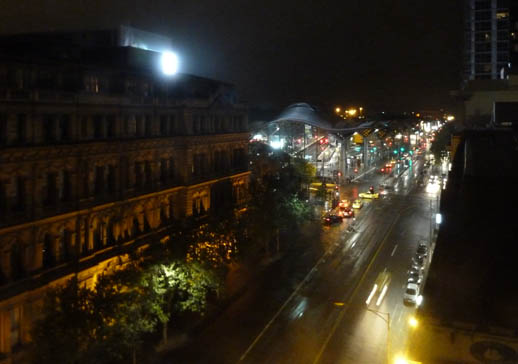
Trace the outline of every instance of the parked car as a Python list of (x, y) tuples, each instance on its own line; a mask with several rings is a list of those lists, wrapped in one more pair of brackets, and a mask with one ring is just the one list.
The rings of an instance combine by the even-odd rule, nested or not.
[(415, 270), (411, 269), (410, 271), (409, 269), (407, 283), (414, 283), (419, 285), (422, 283), (423, 275), (422, 277), (422, 272), (419, 270)]
[(413, 306), (419, 306), (422, 300), (422, 298), (419, 293), (419, 285), (415, 283), (407, 283), (403, 298), (404, 303)]
[(416, 252), (416, 256), (422, 258), (424, 258), (428, 256), (428, 249), (427, 247), (423, 245), (419, 245)]

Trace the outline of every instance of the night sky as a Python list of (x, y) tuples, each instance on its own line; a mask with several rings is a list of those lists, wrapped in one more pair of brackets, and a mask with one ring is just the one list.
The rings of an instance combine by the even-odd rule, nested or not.
[(269, 1), (223, 0), (219, 1), (173, 0), (83, 0), (55, 1), (21, 0), (3, 0), (0, 5), (0, 33), (9, 33), (58, 30), (107, 28), (123, 24), (170, 36), (182, 62), (182, 71), (235, 83), (241, 97), (251, 105), (282, 107), (294, 102), (303, 101), (323, 106), (360, 104), (372, 110), (406, 110), (448, 107), (452, 101), (448, 93), (459, 86), (461, 66), (462, 28), (461, 0), (416, 0)]

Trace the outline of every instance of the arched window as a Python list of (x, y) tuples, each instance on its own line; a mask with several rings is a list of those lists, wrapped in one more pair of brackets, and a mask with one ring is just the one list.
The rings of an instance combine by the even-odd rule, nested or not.
[(93, 248), (94, 250), (98, 250), (102, 248), (102, 231), (101, 226), (99, 223), (93, 231)]
[(20, 279), (25, 276), (25, 271), (23, 263), (22, 249), (20, 245), (20, 242), (16, 241), (11, 247), (10, 255), (11, 273), (11, 279), (16, 280)]
[(52, 243), (52, 238), (50, 234), (46, 233), (43, 241), (42, 260), (43, 268), (48, 268), (52, 267), (55, 263), (55, 258)]

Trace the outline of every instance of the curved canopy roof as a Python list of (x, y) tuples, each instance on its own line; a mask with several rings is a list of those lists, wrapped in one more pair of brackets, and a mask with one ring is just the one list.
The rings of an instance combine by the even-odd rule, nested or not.
[(282, 111), (277, 118), (271, 121), (270, 123), (281, 122), (285, 121), (292, 122), (299, 122), (314, 126), (332, 132), (354, 132), (361, 129), (372, 128), (375, 122), (367, 122), (355, 125), (351, 125), (347, 127), (339, 127), (335, 126), (321, 115), (316, 108), (306, 103), (296, 103), (289, 106)]

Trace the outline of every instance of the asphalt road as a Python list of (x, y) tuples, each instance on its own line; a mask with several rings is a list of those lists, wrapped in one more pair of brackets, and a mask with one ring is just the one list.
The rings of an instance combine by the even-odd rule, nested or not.
[[(430, 228), (430, 200), (435, 201), (435, 196), (426, 192), (426, 179), (421, 173), (423, 163), (417, 162), (407, 170), (395, 170), (393, 175), (398, 175), (394, 188), (377, 200), (366, 201), (362, 209), (357, 211), (355, 219), (348, 219), (339, 225), (325, 227), (321, 239), (324, 253), (320, 257), (309, 254), (301, 256), (297, 270), (284, 271), (282, 265), (275, 267), (245, 295), (181, 350), (172, 353), (167, 362), (176, 363), (382, 363), (405, 350), (405, 341), (409, 330), (408, 319), (415, 309), (403, 305), (403, 294), (412, 257), (420, 240), (428, 239)], [(340, 198), (353, 200), (371, 185), (377, 187), (387, 176), (376, 171), (342, 188)], [(385, 296), (378, 306), (374, 298), (367, 307), (366, 301), (379, 274), (384, 270), (390, 272), (391, 281)]]

